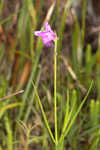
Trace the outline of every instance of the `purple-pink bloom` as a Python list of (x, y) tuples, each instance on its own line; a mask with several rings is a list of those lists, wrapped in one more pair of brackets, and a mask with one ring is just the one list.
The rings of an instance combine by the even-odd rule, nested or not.
[(44, 29), (44, 31), (36, 31), (33, 33), (37, 36), (41, 37), (43, 41), (44, 44), (48, 47), (52, 47), (53, 45), (53, 40), (55, 39), (56, 35), (52, 30), (49, 24), (48, 23), (47, 21), (44, 26), (45, 31)]

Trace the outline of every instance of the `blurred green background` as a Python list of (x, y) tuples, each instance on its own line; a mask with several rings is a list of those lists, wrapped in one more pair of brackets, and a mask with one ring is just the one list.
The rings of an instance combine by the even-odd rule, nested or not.
[(58, 122), (58, 133), (60, 134), (62, 127), (62, 120), (63, 122), (66, 106), (67, 94), (67, 90), (69, 90), (70, 100), (70, 107), (74, 102), (73, 90), (76, 92), (76, 101), (73, 113), (77, 111), (77, 109), (88, 90), (92, 81), (93, 81), (93, 87), (83, 107), (64, 141), (63, 150), (100, 150), (100, 34), (99, 36), (100, 28), (100, 0), (22, 0), (0, 0), (0, 150), (54, 150), (54, 145), (46, 129), (32, 84), (32, 80), (38, 88), (38, 92), (50, 125), (52, 132), (54, 133), (53, 101), (54, 79), (54, 71), (53, 48), (49, 48), (44, 46), (41, 39), (34, 36), (34, 31), (43, 28), (44, 22), (48, 21), (54, 31), (56, 31), (58, 37), (57, 54), (57, 98)]

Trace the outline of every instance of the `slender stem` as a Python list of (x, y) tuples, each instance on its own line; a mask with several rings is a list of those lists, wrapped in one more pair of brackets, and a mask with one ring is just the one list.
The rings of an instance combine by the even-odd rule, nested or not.
[(28, 150), (28, 143), (26, 141), (25, 146), (25, 150)]
[(55, 126), (55, 136), (56, 146), (58, 142), (57, 126), (57, 105), (56, 92), (56, 77), (57, 63), (57, 56), (56, 58), (57, 54), (57, 36), (54, 41), (55, 42), (54, 55), (54, 112)]
[(25, 91), (24, 90), (20, 90), (20, 91), (10, 94), (12, 95), (5, 96), (2, 98), (0, 100), (1, 101), (8, 99), (19, 94), (21, 94)]

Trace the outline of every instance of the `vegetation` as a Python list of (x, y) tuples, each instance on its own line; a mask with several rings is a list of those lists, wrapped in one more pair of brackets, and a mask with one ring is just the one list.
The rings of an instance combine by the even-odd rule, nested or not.
[[(65, 150), (99, 150), (100, 144), (100, 76), (100, 39), (99, 32), (100, 23), (96, 24), (92, 24), (88, 13), (87, 12), (87, 0), (82, 1), (81, 10), (81, 16), (73, 6), (74, 2), (70, 0), (56, 1), (35, 0), (9, 1), (8, 2), (1, 0), (0, 3), (0, 150)], [(43, 31), (45, 22), (49, 23), (56, 36), (52, 47), (46, 47), (43, 43), (41, 38), (34, 35), (34, 31), (40, 30)]]

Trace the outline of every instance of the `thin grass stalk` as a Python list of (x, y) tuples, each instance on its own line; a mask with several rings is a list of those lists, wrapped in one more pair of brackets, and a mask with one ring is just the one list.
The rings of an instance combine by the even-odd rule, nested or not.
[(1, 0), (0, 5), (0, 15), (2, 15), (2, 13), (4, 2), (5, 1)]
[(63, 34), (64, 32), (66, 19), (67, 15), (72, 3), (72, 0), (66, 0), (65, 8), (64, 9), (61, 20), (61, 23), (58, 30), (59, 32), (59, 37), (58, 50), (61, 51), (62, 45)]
[(91, 53), (91, 47), (88, 43), (86, 50), (86, 78), (88, 78), (87, 82), (87, 86), (90, 82), (91, 78), (91, 74), (93, 65), (93, 60), (92, 62), (93, 59)]
[[(91, 124), (92, 128), (93, 128), (99, 125), (99, 119), (98, 118), (100, 110), (98, 109), (100, 109), (100, 105), (99, 100), (95, 101), (96, 100), (91, 100), (90, 107), (90, 114)], [(93, 137), (92, 142), (90, 149), (93, 150), (95, 150), (100, 140), (100, 129), (97, 128), (92, 134)]]
[(0, 119), (1, 119), (4, 113), (5, 112), (10, 109), (13, 109), (15, 107), (23, 105), (22, 104), (17, 102), (15, 103), (9, 104), (5, 106), (3, 106), (0, 110)]
[(3, 150), (1, 146), (0, 145), (0, 150)]
[(34, 91), (36, 95), (38, 101), (42, 114), (44, 121), (48, 130), (50, 136), (53, 142), (56, 143), (55, 140), (55, 139), (50, 128), (47, 118), (42, 105), (41, 101), (36, 88), (33, 82), (32, 82), (34, 89)]
[(78, 50), (78, 54), (80, 54), (79, 61), (79, 67), (81, 68), (82, 67), (83, 55), (83, 51), (85, 40), (85, 34), (86, 22), (85, 24), (86, 18), (86, 10), (87, 0), (83, 0), (85, 1), (82, 1), (82, 7), (83, 5), (82, 12), (82, 24), (81, 35), (81, 39), (80, 46)]
[[(30, 47), (31, 57), (33, 58), (34, 54), (34, 43), (33, 45), (34, 41), (33, 34), (31, 33), (35, 30), (37, 19), (36, 18), (36, 14), (34, 6), (32, 0), (27, 0), (27, 4), (29, 13), (31, 17), (31, 21), (30, 25), (31, 23), (30, 28)], [(33, 60), (33, 59), (32, 59), (32, 60)]]
[(37, 24), (39, 24), (39, 21), (41, 20), (39, 20), (42, 9), (44, 2), (44, 0), (37, 0), (37, 2), (35, 6), (36, 16), (37, 20)]
[(68, 126), (66, 130), (61, 136), (59, 140), (59, 142), (63, 142), (62, 141), (68, 133), (74, 122), (80, 111), (88, 96), (91, 90), (93, 83), (93, 81), (92, 81), (87, 93), (80, 105), (77, 111), (71, 120), (71, 121)]
[[(30, 27), (30, 50), (32, 61), (33, 62), (34, 62), (34, 58), (33, 60), (34, 56), (34, 40), (32, 32), (33, 32), (32, 23), (29, 24), (31, 24)], [(34, 28), (35, 28), (35, 27), (34, 26)]]
[(54, 111), (55, 125), (55, 137), (56, 145), (58, 142), (58, 137), (57, 124), (57, 101), (56, 88), (57, 74), (56, 75), (57, 69), (57, 36), (55, 40), (54, 39), (55, 44), (54, 53)]
[[(74, 91), (74, 98), (72, 107), (70, 113), (68, 112), (68, 114), (65, 115), (64, 126), (63, 127), (63, 131), (61, 137), (63, 135), (66, 130), (67, 127), (71, 119), (71, 117), (75, 117), (73, 116), (72, 116), (76, 106), (76, 93)], [(69, 102), (68, 103), (68, 111), (69, 111)], [(69, 101), (69, 99), (67, 100)]]
[[(31, 99), (28, 107), (26, 111), (26, 112), (24, 119), (25, 124), (27, 121), (33, 106), (34, 101), (35, 97), (35, 93), (33, 93), (33, 95)], [(41, 72), (41, 70), (40, 70), (37, 76), (36, 83), (37, 88), (39, 83)]]
[(72, 36), (72, 66), (76, 73), (77, 71), (78, 73), (78, 59), (79, 55), (78, 57), (78, 51), (80, 44), (80, 27), (76, 16), (74, 15), (73, 15), (75, 22), (75, 24)]
[(28, 0), (26, 1), (28, 8), (28, 12), (29, 10), (30, 15), (32, 18), (32, 23), (33, 21), (35, 25), (37, 20), (36, 17), (36, 13), (34, 8), (33, 1), (32, 0)]
[(63, 133), (66, 127), (67, 123), (69, 120), (69, 90), (67, 90), (67, 98), (66, 111), (64, 121), (63, 128), (62, 129), (62, 133)]
[(84, 0), (82, 3), (83, 7), (82, 12), (82, 32), (81, 30), (82, 34), (81, 33), (82, 37), (82, 44), (84, 47), (84, 42), (85, 32), (86, 22), (85, 24), (86, 14), (86, 10), (87, 6), (86, 8), (87, 4), (87, 0)]
[(8, 149), (6, 150), (13, 150), (13, 140), (11, 127), (10, 122), (7, 116), (5, 116), (5, 123), (7, 134), (7, 145)]
[(37, 53), (37, 58), (36, 56), (34, 67), (29, 78), (29, 80), (25, 90), (24, 94), (22, 98), (22, 102), (23, 104), (19, 111), (18, 120), (20, 120), (23, 114), (24, 109), (27, 97), (28, 97), (30, 90), (32, 86), (31, 84), (33, 79), (34, 81), (35, 75), (35, 74), (37, 70), (38, 67), (37, 67), (39, 60), (40, 56), (40, 52)]
[(96, 71), (96, 75), (97, 73), (96, 80), (97, 88), (98, 96), (99, 97), (97, 97), (99, 101), (100, 99), (100, 75), (99, 77), (100, 73), (100, 33), (99, 31), (98, 44), (97, 54), (97, 58)]

